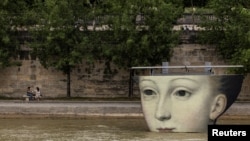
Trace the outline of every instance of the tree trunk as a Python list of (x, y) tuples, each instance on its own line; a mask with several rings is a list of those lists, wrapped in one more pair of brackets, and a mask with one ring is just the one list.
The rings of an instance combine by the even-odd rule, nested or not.
[(71, 73), (69, 70), (67, 73), (67, 97), (71, 97), (71, 78), (70, 75), (71, 77)]

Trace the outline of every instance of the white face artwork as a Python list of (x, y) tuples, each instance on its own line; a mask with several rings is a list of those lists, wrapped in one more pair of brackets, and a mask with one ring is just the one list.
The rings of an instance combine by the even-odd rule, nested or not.
[(213, 107), (216, 103), (215, 100), (217, 95), (215, 94), (213, 86), (217, 85), (210, 82), (209, 76), (203, 75), (170, 75), (168, 76), (139, 76), (139, 84), (141, 96), (142, 107), (144, 116), (150, 130), (156, 132), (207, 132), (207, 126), (211, 121), (215, 119), (224, 111), (226, 103), (226, 99), (224, 95), (221, 94), (222, 98), (219, 104), (220, 108), (215, 114)]

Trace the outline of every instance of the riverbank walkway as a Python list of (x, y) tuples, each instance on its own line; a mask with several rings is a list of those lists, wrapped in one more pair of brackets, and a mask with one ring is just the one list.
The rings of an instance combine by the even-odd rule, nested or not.
[[(0, 100), (0, 118), (143, 118), (143, 115), (140, 101), (64, 101), (60, 100), (60, 101), (53, 100), (31, 101), (27, 102), (22, 100)], [(226, 119), (243, 119), (250, 120), (250, 102), (235, 102), (222, 116), (221, 118)]]

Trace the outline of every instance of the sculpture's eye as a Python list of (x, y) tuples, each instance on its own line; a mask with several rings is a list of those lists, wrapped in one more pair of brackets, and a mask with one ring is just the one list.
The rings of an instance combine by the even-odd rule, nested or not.
[(176, 95), (183, 97), (183, 96), (187, 96), (189, 93), (188, 92), (184, 90), (179, 90), (181, 91), (178, 91)]
[(150, 100), (154, 99), (157, 95), (156, 91), (152, 89), (150, 89), (146, 88), (148, 89), (143, 89), (142, 92), (142, 96), (144, 100)]
[(174, 95), (177, 99), (184, 100), (188, 99), (191, 95), (191, 92), (184, 90), (177, 90), (174, 94)]
[(155, 94), (153, 90), (147, 89), (143, 91), (144, 94), (148, 96), (154, 95)]

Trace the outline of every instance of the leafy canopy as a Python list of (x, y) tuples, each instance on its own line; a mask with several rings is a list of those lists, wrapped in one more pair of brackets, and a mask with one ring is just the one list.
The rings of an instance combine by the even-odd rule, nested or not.
[(178, 17), (180, 17), (183, 11), (182, 1), (180, 0), (171, 1), (161, 0), (140, 0), (142, 1), (129, 0), (125, 1), (121, 0), (105, 0), (98, 4), (97, 8), (101, 8), (99, 12), (103, 14), (105, 18), (104, 18), (109, 30), (104, 32), (105, 36), (101, 35), (97, 43), (102, 46), (101, 50), (102, 54), (101, 56), (105, 57), (109, 61), (113, 62), (120, 67), (127, 68), (132, 66), (147, 65), (154, 65), (161, 64), (162, 61), (169, 61), (172, 51), (171, 49), (178, 43), (178, 33), (172, 30), (175, 23)]
[(213, 10), (214, 20), (208, 19), (201, 25), (206, 29), (203, 33), (201, 37), (203, 43), (207, 43), (215, 45), (217, 49), (223, 58), (231, 64), (238, 65), (244, 65), (244, 69), (234, 69), (233, 71), (246, 73), (250, 71), (250, 13), (250, 1), (240, 0), (235, 1), (229, 0), (210, 0), (208, 8)]

